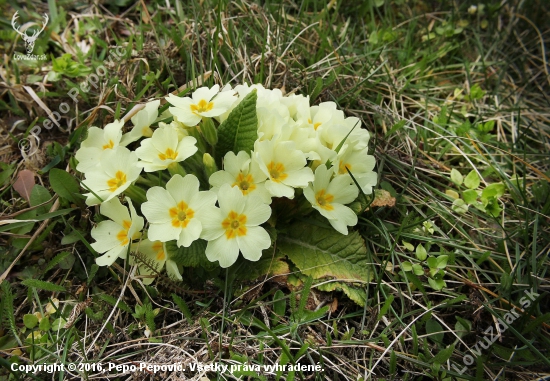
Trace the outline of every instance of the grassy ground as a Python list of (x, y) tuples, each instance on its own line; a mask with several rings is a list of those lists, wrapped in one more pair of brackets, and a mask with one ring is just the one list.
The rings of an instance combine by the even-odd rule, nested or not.
[[(405, 0), (271, 2), (175, 1), (83, 3), (56, 0), (16, 7), (2, 2), (0, 109), (1, 220), (36, 219), (34, 223), (0, 226), (1, 319), (0, 338), (0, 376), (7, 380), (9, 364), (17, 355), (21, 364), (82, 362), (123, 364), (193, 362), (231, 364), (320, 364), (324, 371), (272, 374), (245, 368), (231, 376), (217, 372), (129, 372), (113, 368), (108, 375), (128, 379), (306, 379), (325, 380), (407, 379), (529, 380), (550, 378), (548, 270), (550, 239), (550, 142), (549, 9), (544, 0), (490, 2), (483, 7), (471, 8), (472, 2)], [(85, 126), (101, 126), (123, 115), (139, 102), (162, 97), (196, 78), (210, 84), (262, 83), (267, 87), (311, 95), (312, 103), (335, 100), (348, 115), (358, 116), (370, 132), (381, 185), (396, 201), (362, 213), (358, 227), (376, 270), (372, 281), (365, 285), (367, 304), (361, 308), (341, 294), (317, 291), (318, 281), (295, 289), (286, 277), (243, 282), (219, 276), (203, 282), (174, 287), (164, 281), (147, 288), (129, 280), (128, 268), (91, 270), (93, 259), (88, 249), (91, 211), (51, 197), (49, 174), (52, 168), (72, 170), (69, 163)], [(49, 14), (48, 28), (36, 43), (34, 54), (47, 54), (45, 62), (13, 61), (13, 52), (25, 49), (9, 20), (17, 9), (23, 22)], [(449, 256), (440, 285), (428, 283), (422, 267), (418, 276), (402, 274), (408, 265), (419, 264), (424, 250), (432, 257)], [(13, 187), (22, 170), (29, 170), (45, 190), (28, 202)], [(67, 93), (103, 63), (109, 70), (97, 87), (79, 95), (77, 104)], [(51, 130), (41, 129), (37, 150), (33, 139), (23, 140), (35, 125), (42, 125), (48, 111), (58, 111), (64, 101), (71, 108)], [(455, 199), (468, 197), (468, 187), (481, 191), (486, 207), (465, 206)], [(57, 378), (101, 377), (94, 367), (85, 372), (59, 372)], [(33, 312), (50, 313), (50, 327), (43, 323), (33, 329)], [(77, 319), (70, 328), (55, 330), (61, 316)], [(319, 318), (307, 311), (329, 304), (329, 313)], [(125, 54), (121, 61), (106, 59), (118, 47)], [(504, 194), (490, 192), (492, 183), (503, 183)], [(11, 374), (10, 378), (53, 376)], [(456, 170), (468, 180), (456, 185), (457, 176)], [(47, 303), (59, 299), (58, 310)], [(147, 327), (153, 338), (144, 337)]]

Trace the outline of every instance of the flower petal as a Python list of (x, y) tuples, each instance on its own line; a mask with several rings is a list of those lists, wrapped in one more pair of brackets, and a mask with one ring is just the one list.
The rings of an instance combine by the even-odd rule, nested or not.
[(201, 121), (202, 117), (191, 112), (190, 108), (188, 108), (188, 110), (189, 111), (174, 107), (170, 107), (169, 110), (170, 113), (177, 118), (177, 120), (187, 126), (191, 127), (196, 125)]
[(205, 253), (209, 261), (213, 262), (218, 261), (222, 268), (226, 268), (230, 266), (235, 263), (238, 257), (239, 253), (239, 249), (238, 244), (236, 239), (227, 240), (224, 235), (223, 235), (218, 238), (214, 240), (209, 241), (206, 248)]
[(246, 198), (246, 203), (243, 212), (247, 217), (246, 226), (250, 226), (259, 225), (267, 221), (271, 215), (271, 207), (265, 204), (260, 197), (252, 195)]
[(200, 100), (204, 100), (207, 102), (211, 101), (214, 96), (219, 93), (219, 85), (215, 84), (212, 88), (204, 87), (203, 87), (196, 89), (192, 95), (192, 100), (193, 98), (194, 103), (198, 103)]
[(359, 190), (349, 175), (342, 175), (334, 178), (331, 182), (327, 188), (327, 193), (335, 196), (333, 202), (343, 204), (348, 204), (354, 201), (358, 197)]
[(282, 183), (274, 182), (268, 179), (265, 183), (265, 187), (270, 193), (273, 197), (286, 197), (290, 199), (294, 199), (294, 190), (293, 188)]
[(97, 257), (95, 261), (98, 266), (109, 266), (113, 264), (116, 260), (118, 258), (122, 256), (120, 255), (125, 255), (127, 248), (127, 246), (122, 247), (120, 246), (112, 249), (108, 251), (103, 255), (99, 257)]
[(200, 235), (202, 231), (202, 224), (196, 217), (190, 220), (188, 225), (184, 228), (182, 228), (178, 238), (177, 245), (180, 246), (189, 247), (195, 240), (199, 239)]
[(117, 234), (125, 228), (113, 221), (107, 220), (101, 222), (95, 227), (91, 230), (91, 236), (97, 241), (91, 244), (91, 246), (94, 250), (100, 253), (103, 253), (112, 249), (116, 247), (123, 247), (119, 244), (122, 242), (117, 239)]
[(282, 181), (285, 184), (296, 188), (299, 187), (307, 187), (308, 183), (314, 181), (314, 175), (310, 167), (305, 167), (301, 168), (301, 169), (287, 173), (287, 177)]
[(157, 240), (162, 242), (166, 242), (178, 239), (181, 233), (181, 229), (172, 226), (171, 223), (162, 223), (160, 224), (150, 224), (148, 231), (148, 236), (150, 240)]
[(218, 194), (218, 199), (219, 205), (223, 215), (226, 216), (232, 211), (241, 214), (244, 208), (245, 204), (245, 199), (241, 191), (238, 187), (232, 187), (228, 184), (225, 184), (220, 187)]
[(222, 222), (224, 218), (220, 209), (216, 207), (211, 206), (209, 207), (205, 207), (202, 211), (198, 216), (201, 222), (202, 226), (201, 238), (208, 240), (214, 240), (223, 235), (225, 231), (222, 226)]
[(116, 222), (119, 226), (123, 226), (123, 220), (131, 221), (131, 217), (127, 207), (122, 205), (118, 198), (114, 198), (107, 202), (102, 203), (100, 207), (100, 213), (105, 216)]
[(260, 259), (262, 254), (262, 251), (269, 248), (271, 245), (271, 240), (269, 235), (266, 230), (258, 226), (252, 227), (247, 227), (247, 234), (243, 236), (239, 236), (236, 238), (241, 252), (242, 252), (244, 258), (251, 261), (256, 261)]
[(177, 203), (183, 201), (188, 205), (193, 196), (198, 193), (199, 187), (199, 182), (196, 176), (189, 174), (184, 177), (180, 175), (176, 174), (170, 179), (166, 185), (166, 189)]
[(171, 221), (171, 218), (169, 213), (169, 209), (176, 206), (177, 202), (173, 198), (168, 191), (160, 187), (152, 187), (147, 192), (146, 196), (148, 201), (142, 204), (141, 209), (144, 215), (150, 223), (167, 223)]
[(177, 263), (171, 260), (167, 260), (166, 263), (166, 271), (168, 276), (172, 279), (178, 280), (181, 281), (183, 280), (180, 272), (178, 268)]
[(228, 184), (232, 185), (235, 181), (235, 176), (232, 175), (228, 172), (224, 170), (220, 170), (212, 174), (209, 179), (209, 183), (214, 187), (218, 188), (227, 183)]

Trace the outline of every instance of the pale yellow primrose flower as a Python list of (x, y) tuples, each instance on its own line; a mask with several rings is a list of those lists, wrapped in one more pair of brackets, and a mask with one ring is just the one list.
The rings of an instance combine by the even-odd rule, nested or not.
[[(177, 265), (174, 261), (168, 258), (166, 248), (164, 243), (159, 241), (151, 241), (148, 239), (144, 239), (132, 245), (132, 251), (135, 252), (139, 251), (147, 259), (149, 264), (151, 264), (155, 267), (156, 271), (160, 273), (166, 264), (166, 271), (169, 277), (176, 280), (182, 280), (182, 278)], [(150, 267), (142, 263), (138, 263), (138, 271), (140, 275), (151, 275), (156, 274)], [(149, 278), (143, 278), (142, 280), (144, 284), (148, 285), (155, 281), (153, 277)], [(135, 259), (131, 259), (131, 264), (136, 263)]]
[(346, 138), (343, 147), (351, 142), (355, 143), (355, 149), (362, 149), (367, 147), (370, 137), (370, 135), (366, 129), (361, 128), (361, 123), (359, 119), (355, 117), (348, 117), (340, 123), (331, 123), (324, 127), (317, 130), (322, 141), (328, 148), (335, 149), (341, 143), (344, 138)]
[(219, 85), (214, 85), (212, 88), (202, 87), (194, 91), (192, 98), (186, 97), (182, 98), (169, 94), (166, 100), (174, 106), (169, 108), (170, 113), (176, 117), (178, 121), (187, 126), (195, 126), (201, 121), (202, 117), (216, 117), (226, 112), (237, 99), (233, 94), (233, 91), (229, 91), (219, 92)]
[(178, 132), (172, 125), (164, 125), (155, 130), (151, 138), (142, 140), (140, 147), (135, 151), (140, 160), (138, 166), (143, 167), (146, 172), (152, 172), (165, 169), (173, 163), (177, 163), (182, 161), (193, 155), (197, 150), (195, 137), (185, 136), (179, 139)]
[(254, 196), (245, 197), (237, 187), (232, 187), (228, 184), (224, 184), (220, 188), (218, 195), (219, 208), (210, 207), (203, 220), (203, 238), (209, 241), (205, 252), (208, 259), (213, 262), (217, 260), (222, 268), (226, 268), (232, 265), (237, 259), (240, 251), (247, 260), (254, 261), (259, 260), (262, 254), (262, 250), (269, 248), (271, 244), (270, 236), (264, 228), (257, 226), (268, 220), (271, 214), (271, 208), (258, 197)]
[(246, 198), (249, 195), (259, 196), (265, 204), (271, 204), (271, 196), (265, 187), (265, 182), (267, 177), (260, 169), (256, 161), (251, 160), (250, 156), (245, 151), (240, 151), (237, 155), (230, 151), (224, 156), (224, 170), (218, 171), (211, 175), (209, 181), (213, 187), (211, 190), (217, 193), (223, 184), (227, 184), (238, 187)]
[(191, 243), (199, 238), (203, 229), (201, 219), (207, 207), (214, 207), (216, 200), (216, 193), (209, 191), (199, 191), (199, 182), (196, 176), (190, 174), (183, 177), (176, 174), (167, 182), (166, 189), (159, 187), (152, 187), (147, 192), (147, 202), (143, 203), (141, 209), (150, 224), (147, 236), (152, 240), (164, 242), (176, 240), (178, 246), (190, 247)]
[(96, 259), (96, 264), (100, 266), (109, 266), (113, 264), (117, 258), (126, 258), (128, 247), (132, 240), (139, 238), (144, 225), (144, 219), (137, 214), (130, 199), (126, 199), (130, 208), (130, 214), (127, 208), (122, 205), (117, 197), (100, 205), (100, 213), (113, 221), (103, 221), (91, 230), (91, 235), (97, 241), (91, 244), (92, 248), (99, 253), (106, 253)]
[(373, 170), (375, 166), (375, 160), (374, 156), (368, 154), (368, 148), (356, 149), (356, 142), (354, 142), (341, 149), (333, 163), (334, 172), (336, 176), (349, 175), (347, 170), (349, 170), (361, 187), (364, 194), (372, 194), (372, 189), (377, 183), (377, 174)]
[(335, 229), (342, 234), (347, 235), (348, 231), (347, 226), (353, 226), (357, 224), (357, 216), (350, 208), (345, 206), (355, 200), (358, 195), (358, 189), (349, 175), (336, 176), (331, 182), (332, 170), (327, 169), (326, 165), (320, 165), (315, 172), (315, 179), (311, 185), (304, 190), (305, 197), (320, 214), (324, 216)]
[(290, 199), (294, 198), (294, 188), (304, 188), (308, 186), (309, 182), (313, 181), (314, 176), (312, 170), (306, 166), (307, 162), (303, 152), (296, 149), (294, 142), (286, 141), (279, 142), (271, 141), (256, 141), (254, 151), (254, 158), (258, 163), (260, 168), (268, 178), (264, 185), (273, 197), (286, 197)]
[(125, 146), (132, 142), (138, 141), (141, 137), (151, 137), (153, 133), (152, 129), (150, 127), (156, 120), (158, 116), (158, 109), (160, 105), (160, 100), (153, 100), (155, 101), (148, 102), (143, 109), (136, 113), (131, 119), (134, 126), (131, 131), (123, 135), (121, 140), (121, 144)]
[[(232, 91), (237, 93), (238, 97), (229, 109), (218, 117), (216, 118), (221, 123), (226, 120), (231, 111), (240, 104), (243, 99), (255, 89), (257, 93), (257, 111), (260, 112), (260, 108), (276, 109), (283, 117), (287, 116), (289, 113), (287, 108), (280, 102), (283, 97), (281, 89), (266, 89), (260, 84), (254, 84), (250, 86), (246, 83), (243, 85), (237, 85)], [(258, 120), (261, 124), (261, 118), (258, 114)]]
[[(309, 108), (310, 114), (307, 118), (306, 122), (308, 126), (319, 132), (324, 128), (326, 129), (329, 125), (336, 124), (343, 124), (345, 117), (343, 111), (337, 109), (336, 103), (332, 102), (323, 102), (318, 105)], [(304, 117), (308, 115), (306, 114)]]
[(124, 120), (116, 120), (113, 122), (108, 124), (102, 129), (95, 127), (89, 127), (87, 138), (81, 143), (81, 147), (76, 153), (75, 157), (79, 162), (76, 168), (80, 173), (85, 173), (97, 167), (104, 151), (115, 149), (121, 145), (122, 129), (124, 125)]
[[(137, 165), (138, 159), (135, 153), (128, 150), (127, 148), (119, 146), (115, 149), (106, 150), (101, 156), (98, 166), (86, 173), (86, 177), (83, 183), (105, 202), (110, 200), (124, 191), (137, 179), (141, 171)], [(87, 196), (86, 205), (95, 205), (101, 202), (92, 192), (83, 195)]]

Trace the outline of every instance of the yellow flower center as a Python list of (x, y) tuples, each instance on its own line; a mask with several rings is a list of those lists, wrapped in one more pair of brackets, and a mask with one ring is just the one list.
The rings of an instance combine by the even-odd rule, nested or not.
[(317, 131), (317, 129), (321, 124), (321, 122), (314, 123), (314, 124), (313, 123), (311, 119), (308, 119), (308, 123), (310, 124), (313, 124), (313, 125), (315, 131), (316, 129)]
[(125, 220), (123, 222), (123, 229), (118, 232), (116, 237), (119, 241), (121, 246), (125, 246), (129, 244), (128, 231), (131, 226), (131, 221)]
[(153, 250), (157, 253), (156, 256), (157, 261), (161, 261), (165, 259), (166, 256), (164, 251), (162, 242), (158, 241), (155, 241), (152, 247)]
[(196, 104), (191, 104), (190, 108), (193, 113), (198, 115), (199, 113), (204, 112), (210, 111), (214, 107), (214, 103), (212, 102), (207, 102), (206, 100), (202, 99)]
[(114, 142), (111, 140), (109, 140), (109, 143), (102, 146), (103, 150), (108, 149), (112, 149), (114, 146)]
[(190, 221), (194, 216), (194, 211), (190, 208), (188, 206), (184, 201), (180, 201), (177, 206), (169, 209), (169, 213), (172, 220), (172, 226), (178, 228), (186, 228)]
[(348, 173), (346, 169), (346, 168), (351, 171), (352, 166), (349, 163), (347, 164), (342, 161), (340, 161), (339, 166), (339, 174), (346, 174)]
[(283, 164), (281, 163), (274, 163), (273, 161), (269, 163), (267, 167), (272, 181), (279, 182), (285, 180), (288, 176), (284, 171), (285, 169)]
[(108, 184), (110, 192), (115, 192), (116, 190), (127, 182), (127, 178), (125, 173), (121, 171), (117, 171), (114, 178), (112, 178), (107, 181), (107, 186)]
[(251, 174), (246, 175), (246, 176), (241, 172), (240, 172), (236, 179), (235, 184), (234, 182), (233, 186), (237, 185), (241, 190), (244, 196), (256, 189), (256, 186), (253, 182), (253, 178)]
[(235, 238), (238, 236), (242, 236), (246, 235), (247, 231), (246, 225), (247, 217), (243, 214), (239, 214), (232, 210), (228, 215), (226, 219), (222, 221), (222, 226), (225, 231), (225, 235), (227, 239)]
[(167, 148), (165, 152), (163, 153), (158, 154), (159, 159), (163, 160), (163, 161), (168, 159), (175, 160), (178, 155), (178, 152), (171, 149), (172, 148)]
[(334, 207), (330, 203), (334, 200), (334, 196), (325, 192), (324, 188), (323, 190), (317, 192), (316, 197), (317, 204), (322, 208), (329, 211), (334, 210)]

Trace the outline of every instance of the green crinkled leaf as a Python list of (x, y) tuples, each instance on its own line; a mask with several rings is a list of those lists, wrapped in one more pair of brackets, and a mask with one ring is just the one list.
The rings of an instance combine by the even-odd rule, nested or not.
[(272, 254), (273, 250), (268, 249), (263, 251), (262, 257), (258, 261), (254, 262), (244, 259), (241, 254), (235, 266), (236, 270), (235, 274), (238, 279), (245, 280), (254, 280), (260, 277), (267, 275), (271, 276), (276, 275), (281, 275), (290, 273), (289, 265), (284, 259), (284, 255), (277, 251), (274, 257)]
[(349, 298), (360, 306), (364, 308), (366, 301), (366, 293), (364, 289), (353, 287), (345, 283), (341, 282), (330, 282), (332, 283), (323, 284), (317, 287), (318, 290), (326, 292), (331, 292), (336, 290), (344, 292)]
[(218, 128), (218, 141), (216, 145), (215, 154), (216, 161), (219, 167), (221, 167), (221, 161), (227, 152), (231, 151), (237, 153), (240, 151), (244, 151), (250, 154), (254, 147), (254, 143), (257, 138), (257, 126), (258, 122), (256, 109), (257, 93), (255, 89), (247, 95), (236, 108), (232, 110), (228, 117)]
[(188, 247), (178, 247), (176, 241), (170, 241), (166, 243), (166, 248), (169, 258), (178, 264), (187, 267), (196, 267), (200, 266), (209, 269), (217, 267), (217, 263), (210, 262), (205, 255), (205, 250), (208, 243), (204, 240), (200, 239), (195, 241)]
[[(353, 300), (359, 303), (359, 295), (351, 289), (355, 287), (345, 283), (366, 282), (372, 280), (372, 272), (367, 255), (367, 251), (363, 240), (357, 232), (351, 232), (346, 236), (333, 230), (302, 222), (298, 222), (290, 226), (287, 234), (278, 236), (278, 249), (291, 260), (304, 275), (317, 279), (329, 277), (337, 280), (342, 284), (328, 287), (339, 287)], [(363, 289), (358, 290), (364, 293)]]

